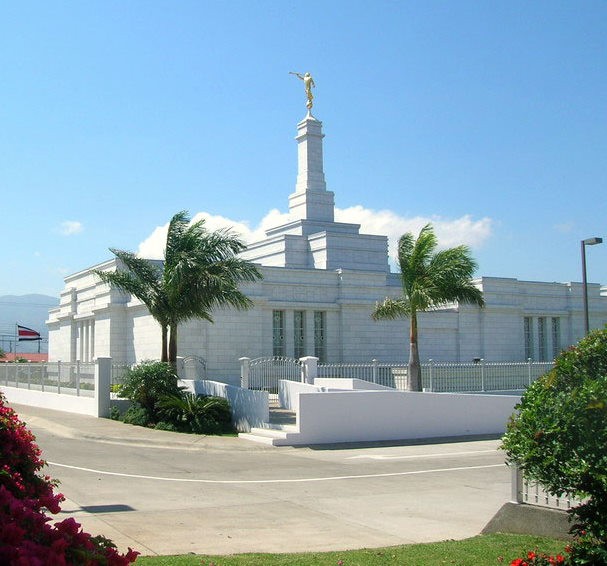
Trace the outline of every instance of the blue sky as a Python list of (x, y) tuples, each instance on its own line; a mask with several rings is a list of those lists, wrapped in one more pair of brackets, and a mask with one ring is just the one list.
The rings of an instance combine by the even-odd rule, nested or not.
[(580, 239), (602, 235), (606, 244), (587, 249), (589, 280), (607, 284), (607, 4), (602, 1), (475, 2), (237, 1), (103, 1), (93, 2), (12, 2), (0, 7), (0, 178), (2, 258), (0, 294), (59, 293), (65, 276), (111, 257), (108, 246), (157, 254), (160, 229), (175, 212), (205, 213), (211, 226), (230, 221), (249, 239), (288, 211), (288, 196), (294, 189), (296, 170), (296, 123), (306, 114), (302, 83), (287, 73), (311, 71), (316, 81), (314, 115), (323, 122), (327, 188), (335, 192), (338, 219), (361, 222), (365, 232), (392, 236), (433, 221), (443, 245), (469, 244), (479, 264), (478, 274), (531, 280), (580, 281)]

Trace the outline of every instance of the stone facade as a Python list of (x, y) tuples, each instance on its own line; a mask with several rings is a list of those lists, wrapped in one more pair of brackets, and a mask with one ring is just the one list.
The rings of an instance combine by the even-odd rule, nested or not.
[[(234, 383), (239, 379), (239, 358), (278, 355), (293, 357), (313, 355), (329, 362), (404, 361), (408, 358), (408, 320), (372, 322), (371, 313), (377, 301), (401, 294), (399, 274), (389, 273), (386, 236), (360, 234), (360, 225), (333, 222), (334, 194), (326, 190), (322, 152), (322, 123), (309, 115), (298, 124), (298, 173), (295, 192), (288, 198), (292, 222), (267, 231), (265, 240), (251, 244), (242, 256), (260, 265), (263, 280), (243, 286), (244, 292), (255, 302), (252, 310), (241, 312), (225, 308), (213, 312), (214, 324), (194, 320), (179, 327), (178, 350), (181, 356), (195, 355), (205, 358), (208, 378)], [(476, 282), (484, 294), (486, 308), (457, 304), (419, 316), (420, 358), (424, 360), (469, 362), (475, 358), (496, 361), (550, 360), (562, 348), (574, 343), (583, 335), (582, 284), (529, 282), (514, 279), (483, 277)], [(160, 328), (141, 302), (102, 283), (89, 269), (66, 277), (59, 307), (49, 311), (49, 360), (84, 361), (107, 356), (118, 362), (130, 363), (159, 358), (161, 341)], [(607, 325), (607, 297), (597, 284), (588, 285), (591, 328)], [(115, 259), (94, 267), (111, 271), (120, 267)]]

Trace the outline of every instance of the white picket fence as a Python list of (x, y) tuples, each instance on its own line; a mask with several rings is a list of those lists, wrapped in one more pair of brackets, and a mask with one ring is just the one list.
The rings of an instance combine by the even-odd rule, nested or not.
[(72, 363), (56, 362), (46, 363), (6, 363), (0, 364), (0, 385), (37, 391), (71, 395), (93, 397), (95, 388), (95, 364), (76, 362)]
[(562, 510), (566, 511), (580, 504), (584, 501), (565, 495), (559, 497), (546, 491), (542, 485), (536, 482), (530, 481), (525, 478), (521, 470), (516, 465), (511, 465), (511, 470), (512, 474), (511, 483), (512, 493), (511, 497), (513, 502)]
[(553, 362), (534, 362), (530, 360), (526, 362), (486, 362), (481, 359), (477, 362), (467, 363), (452, 363), (442, 362), (436, 363), (431, 360), (426, 364), (422, 364), (422, 385), (426, 390), (436, 392), (475, 392), (514, 391), (523, 390), (553, 367)]
[[(451, 363), (430, 361), (421, 365), (422, 377), (422, 386), (427, 392), (485, 392), (520, 391), (525, 389), (538, 378), (553, 367), (553, 362), (486, 362), (482, 359), (472, 363)], [(324, 378), (337, 378), (358, 379), (401, 390), (407, 390), (407, 363), (403, 362), (388, 363), (374, 360), (367, 363), (318, 363), (316, 376)], [(272, 395), (277, 394), (280, 380), (303, 381), (303, 364), (301, 360), (283, 357), (264, 357), (255, 359), (241, 358), (241, 379), (244, 387), (268, 391)]]

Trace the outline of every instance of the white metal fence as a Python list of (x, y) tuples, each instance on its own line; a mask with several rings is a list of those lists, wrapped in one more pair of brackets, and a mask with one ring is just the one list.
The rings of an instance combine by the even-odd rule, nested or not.
[[(207, 373), (206, 360), (200, 356), (191, 355), (183, 358), (178, 357), (178, 372), (181, 379), (192, 380), (205, 380), (207, 377)], [(181, 369), (179, 366), (181, 362)]]
[(273, 356), (275, 357), (263, 357), (250, 360), (248, 364), (248, 374), (247, 383), (243, 385), (249, 389), (268, 391), (272, 399), (277, 397), (279, 388), (279, 380), (301, 381), (302, 369), (302, 362), (293, 358)]
[(512, 500), (517, 503), (521, 503), (555, 509), (568, 510), (580, 504), (584, 501), (565, 495), (559, 497), (546, 491), (541, 484), (527, 480), (520, 469), (516, 466), (512, 465)]
[(93, 397), (95, 387), (95, 364), (76, 362), (72, 363), (58, 362), (50, 362), (46, 363), (0, 363), (0, 384), (10, 387), (72, 395)]
[[(552, 368), (553, 362), (487, 362), (480, 360), (475, 363), (438, 363), (431, 361), (421, 365), (423, 390), (434, 392), (483, 392), (518, 391), (523, 390), (539, 377)], [(408, 378), (407, 364), (403, 362), (390, 363), (374, 360), (366, 363), (318, 363), (315, 376), (322, 378), (346, 378), (363, 380), (400, 390), (406, 390)], [(302, 361), (291, 358), (279, 357), (265, 357), (251, 360), (243, 358), (247, 362), (246, 381), (243, 375), (243, 387), (268, 391), (272, 396), (278, 392), (278, 382), (282, 379), (302, 382)]]
[(534, 381), (553, 367), (553, 362), (534, 362), (530, 360), (526, 362), (487, 362), (480, 360), (475, 363), (436, 363), (431, 360), (426, 364), (422, 364), (422, 385), (427, 391), (442, 392), (480, 392), (524, 390)]

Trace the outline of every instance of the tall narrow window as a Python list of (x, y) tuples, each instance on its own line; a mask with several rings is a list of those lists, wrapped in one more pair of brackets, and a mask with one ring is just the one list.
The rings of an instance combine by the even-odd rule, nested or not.
[(552, 354), (554, 360), (558, 356), (561, 350), (560, 319), (559, 317), (552, 317)]
[(525, 359), (533, 359), (534, 355), (533, 344), (533, 332), (532, 317), (524, 317), (524, 335), (525, 355)]
[(326, 312), (322, 311), (314, 311), (314, 346), (315, 356), (322, 362), (326, 361)]
[(547, 361), (547, 344), (546, 321), (546, 317), (538, 317), (538, 347), (539, 361)]
[(273, 310), (273, 356), (285, 356), (285, 342), (284, 337), (285, 315), (284, 311), (278, 310)]
[(294, 311), (294, 356), (297, 360), (305, 355), (305, 311)]

